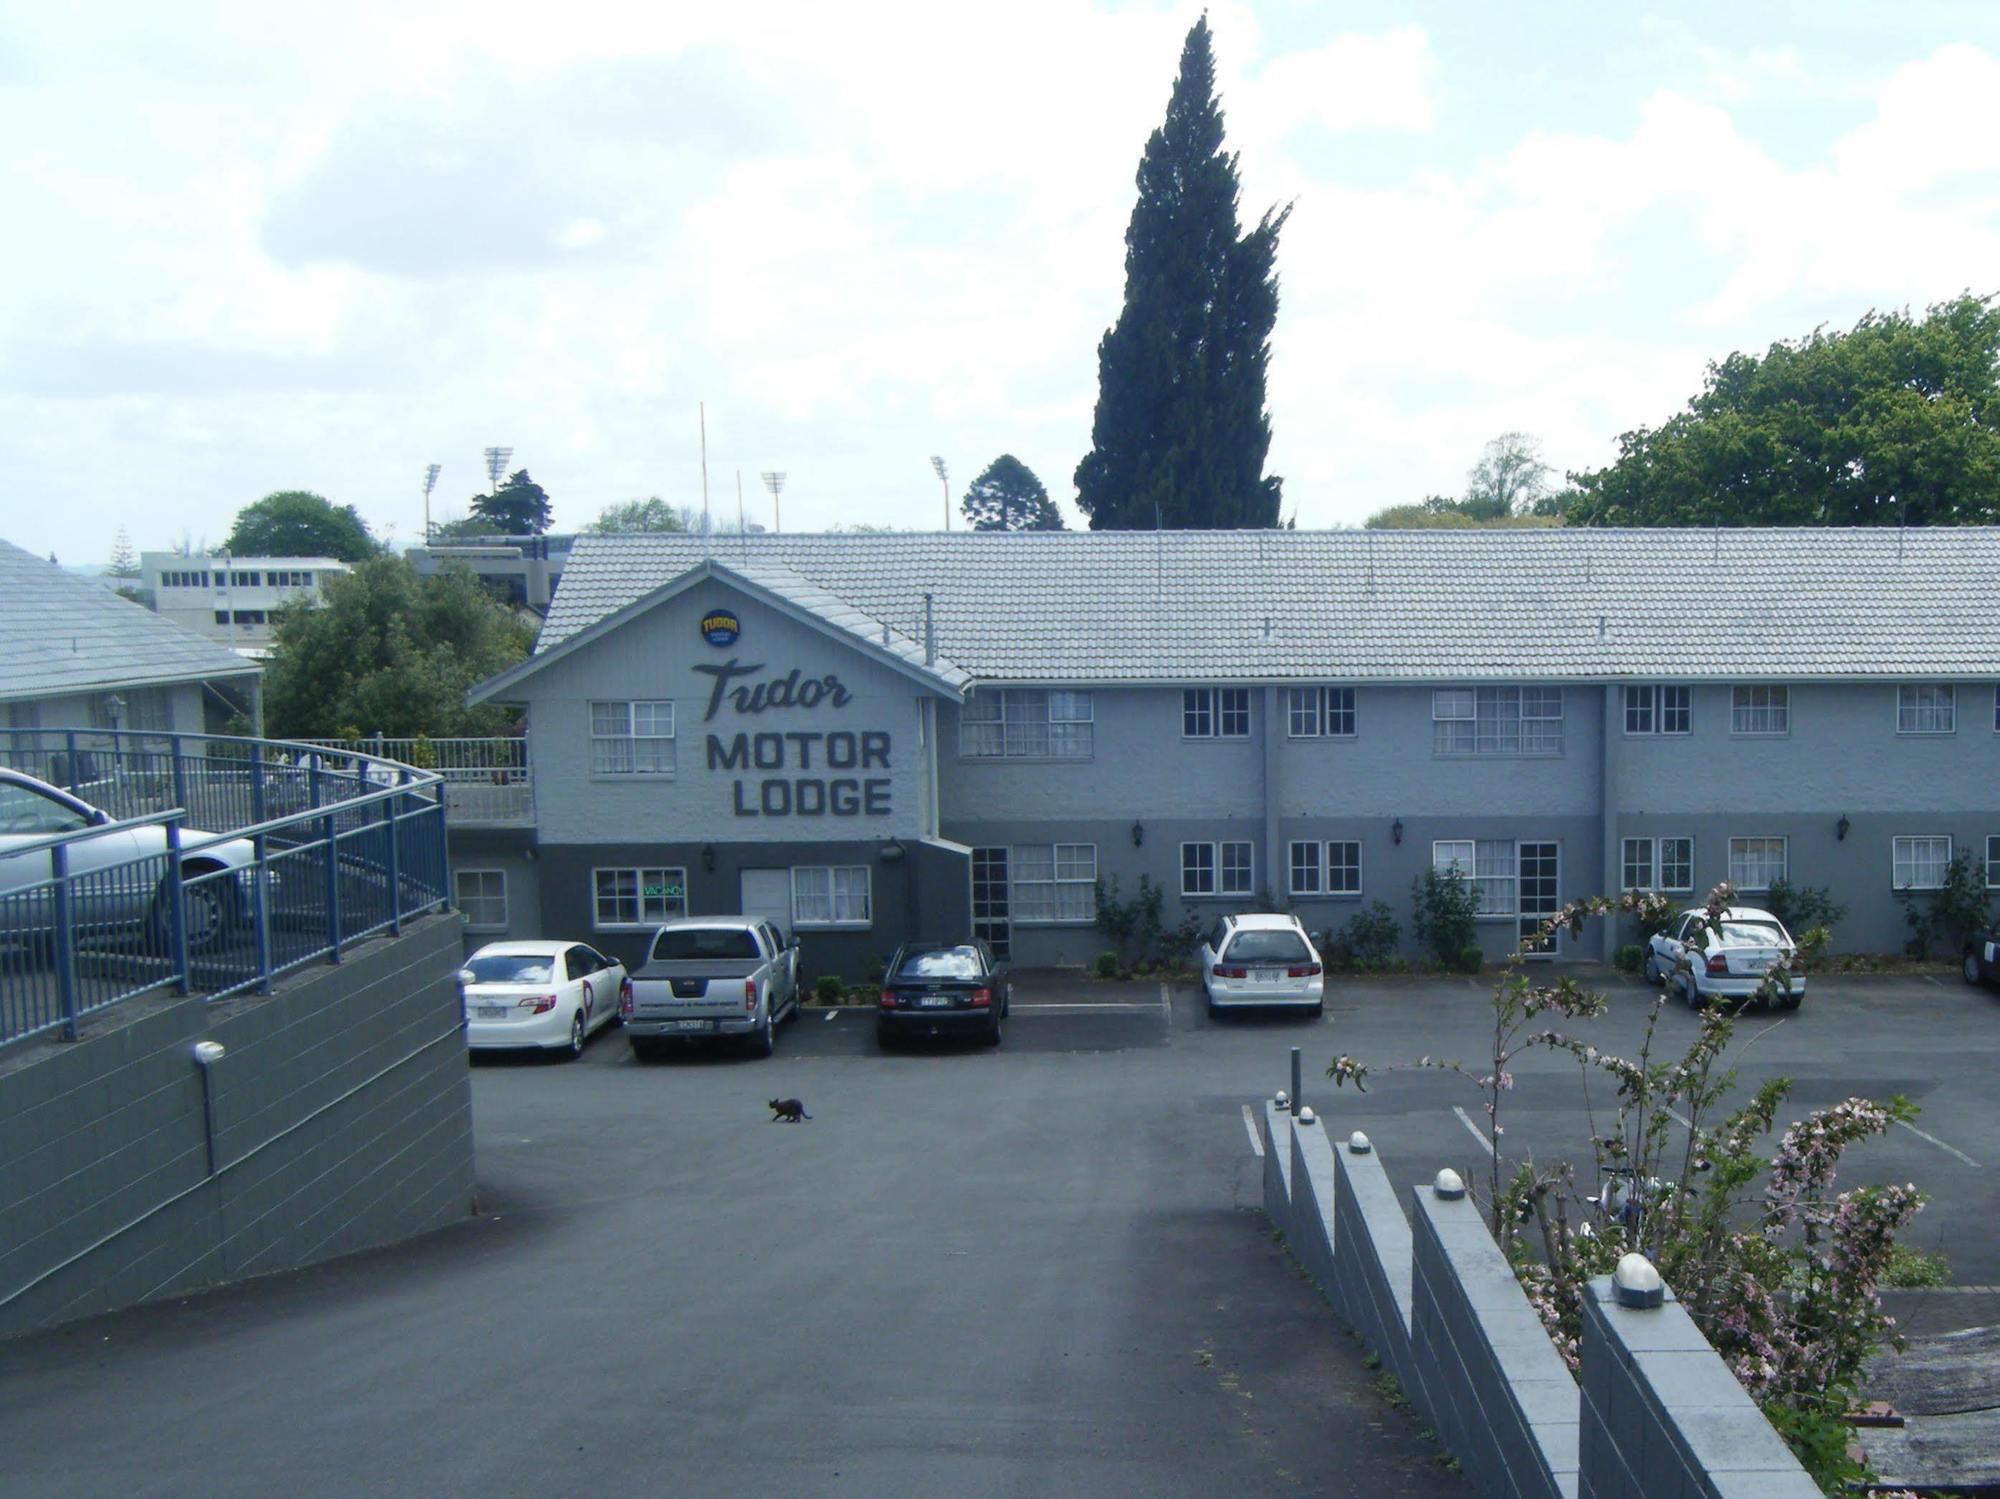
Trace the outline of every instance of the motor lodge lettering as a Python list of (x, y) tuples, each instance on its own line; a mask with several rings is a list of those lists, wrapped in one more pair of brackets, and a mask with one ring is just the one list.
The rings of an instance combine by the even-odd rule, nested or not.
[[(732, 810), (737, 817), (885, 816), (891, 814), (891, 778), (865, 772), (890, 770), (891, 734), (880, 731), (810, 731), (788, 730), (706, 735), (706, 761), (709, 771), (777, 772), (753, 779), (738, 775), (732, 787)], [(695, 665), (694, 670), (715, 679), (703, 721), (712, 721), (725, 706), (738, 715), (755, 716), (771, 709), (845, 707), (853, 696), (835, 674), (806, 678), (797, 668), (781, 676), (748, 683), (765, 670), (761, 663), (743, 664), (734, 658), (720, 666)]]

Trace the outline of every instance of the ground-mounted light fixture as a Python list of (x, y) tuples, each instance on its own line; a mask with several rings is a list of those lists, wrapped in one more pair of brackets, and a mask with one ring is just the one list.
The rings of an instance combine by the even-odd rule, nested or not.
[(1844, 841), (1851, 829), (1851, 821), (1844, 813), (1838, 820), (1835, 828), (1837, 840)]
[(1638, 1309), (1657, 1308), (1664, 1303), (1665, 1287), (1657, 1267), (1642, 1254), (1632, 1252), (1621, 1257), (1613, 1274), (1614, 1294), (1619, 1305)]
[(1145, 830), (1141, 822), (1135, 821), (1131, 828), (1131, 837), (1134, 847), (1143, 846), (1145, 835)]
[(1403, 842), (1404, 830), (1404, 825), (1399, 817), (1393, 821), (1390, 829), (1393, 843), (1399, 845)]
[(700, 854), (701, 863), (705, 872), (713, 872), (716, 865), (716, 850), (712, 844), (707, 844), (702, 847)]

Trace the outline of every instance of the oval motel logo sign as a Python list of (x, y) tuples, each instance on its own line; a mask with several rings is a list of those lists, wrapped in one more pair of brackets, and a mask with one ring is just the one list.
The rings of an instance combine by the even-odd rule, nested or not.
[(740, 638), (741, 628), (739, 618), (733, 611), (718, 609), (704, 613), (700, 627), (703, 638), (712, 646), (723, 648), (733, 645)]

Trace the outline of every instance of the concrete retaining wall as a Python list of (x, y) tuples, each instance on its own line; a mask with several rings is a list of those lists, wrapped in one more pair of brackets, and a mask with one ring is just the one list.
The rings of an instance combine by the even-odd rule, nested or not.
[(1266, 1102), (1263, 1117), (1265, 1198), (1270, 1215), (1338, 1315), (1382, 1361), (1481, 1494), (1510, 1499), (1804, 1499), (1820, 1492), (1678, 1303), (1637, 1311), (1614, 1304), (1609, 1277), (1593, 1284), (1586, 1306), (1579, 1390), (1471, 1198), (1440, 1199), (1428, 1183), (1411, 1189), (1409, 1217), (1376, 1154), (1356, 1154), (1326, 1120), (1304, 1124)]
[[(402, 936), (361, 944), (340, 962), (296, 974), (271, 996), (134, 1002), (96, 1017), (76, 1044), (42, 1043), (9, 1052), (0, 1063), (0, 1336), (243, 1277), (296, 1267), (415, 1234), (466, 1215), (473, 1187), (470, 1093), (455, 974), (463, 953), (459, 919), (455, 914), (413, 923)], [(220, 1041), (227, 1052), (208, 1068), (213, 1135), (194, 1043)]]

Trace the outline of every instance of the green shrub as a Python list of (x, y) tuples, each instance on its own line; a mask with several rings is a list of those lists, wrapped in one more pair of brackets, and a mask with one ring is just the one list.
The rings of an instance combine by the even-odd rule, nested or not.
[(1921, 1288), (1951, 1285), (1949, 1263), (1941, 1253), (1928, 1253), (1896, 1243), (1891, 1249), (1888, 1263), (1882, 1275), (1882, 1284), (1898, 1288)]
[(1321, 945), (1323, 958), (1330, 967), (1364, 971), (1381, 964), (1396, 952), (1401, 927), (1386, 904), (1378, 899), (1353, 914), (1342, 929), (1326, 931)]
[(1906, 921), (1913, 933), (1905, 949), (1912, 958), (1927, 958), (1939, 944), (1955, 955), (1968, 935), (1988, 924), (1990, 899), (1984, 887), (1983, 871), (1968, 853), (1959, 853), (1947, 865), (1942, 886), (1936, 890), (1916, 891), (1901, 888), (1894, 893), (1905, 909)]
[(1459, 870), (1452, 868), (1441, 873), (1429, 867), (1413, 882), (1413, 935), (1440, 969), (1454, 966), (1465, 948), (1476, 944), (1477, 891)]
[(1120, 957), (1117, 951), (1104, 951), (1099, 954), (1095, 961), (1096, 971), (1099, 977), (1108, 979), (1116, 976), (1120, 966)]
[(1846, 918), (1847, 908), (1831, 898), (1829, 888), (1797, 886), (1781, 877), (1773, 880), (1763, 900), (1763, 905), (1795, 936), (1817, 927), (1833, 928)]
[(1614, 955), (1614, 964), (1617, 969), (1628, 974), (1636, 974), (1643, 964), (1644, 949), (1637, 943), (1619, 946)]
[(1479, 974), (1485, 961), (1482, 949), (1477, 944), (1469, 944), (1459, 950), (1456, 956), (1455, 965), (1457, 971), (1466, 974)]
[(838, 975), (824, 974), (817, 979), (814, 988), (815, 996), (819, 1004), (831, 1006), (841, 1004), (846, 996), (846, 984)]

